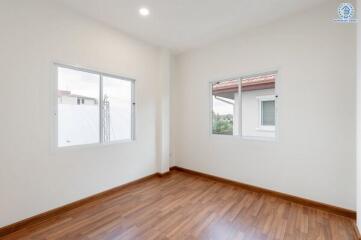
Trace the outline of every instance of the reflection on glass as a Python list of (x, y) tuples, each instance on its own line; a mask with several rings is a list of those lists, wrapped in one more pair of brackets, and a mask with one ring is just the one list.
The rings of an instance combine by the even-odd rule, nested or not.
[(103, 142), (117, 141), (122, 140), (130, 140), (132, 137), (132, 85), (131, 81), (119, 79), (117, 78), (107, 77), (103, 76), (103, 107), (102, 111), (103, 119), (102, 129), (103, 133)]
[(262, 101), (262, 111), (261, 109), (262, 116), (262, 120), (261, 125), (266, 126), (275, 126), (275, 100), (265, 100), (267, 101)]

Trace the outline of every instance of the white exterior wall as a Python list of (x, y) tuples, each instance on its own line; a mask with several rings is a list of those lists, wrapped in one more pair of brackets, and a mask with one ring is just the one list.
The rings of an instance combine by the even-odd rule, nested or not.
[[(38, 0), (27, 1), (15, 0), (1, 0), (0, 5), (0, 69), (2, 77), (0, 83), (0, 99), (3, 104), (0, 121), (0, 147), (1, 151), (0, 164), (0, 227), (7, 225), (26, 218), (154, 173), (159, 170), (156, 153), (159, 137), (156, 133), (159, 104), (158, 100), (160, 85), (159, 79), (161, 68), (161, 50), (130, 38), (114, 30), (94, 21), (71, 12), (52, 1)], [(56, 72), (53, 62), (74, 65), (117, 75), (136, 79), (136, 142), (97, 147), (56, 151), (52, 151), (53, 114), (52, 101), (56, 104), (56, 93), (54, 87)]]
[[(234, 180), (350, 209), (356, 209), (355, 138), (355, 126), (356, 30), (356, 24), (339, 24), (334, 21), (339, 2), (333, 0), (314, 8), (249, 31), (221, 42), (182, 54), (177, 57), (177, 80), (174, 90), (176, 98), (171, 108), (178, 111), (171, 117), (178, 120), (174, 124), (176, 165)], [(276, 70), (280, 71), (277, 76), (278, 106), (278, 135), (276, 141), (262, 141), (242, 139), (230, 136), (213, 136), (209, 134), (209, 81), (213, 81)]]
[(96, 102), (93, 100), (88, 99), (84, 99), (84, 105), (96, 105)]
[[(58, 103), (63, 104), (68, 104), (77, 105), (77, 97), (61, 96), (62, 97), (58, 97)], [(84, 104), (87, 105), (95, 105), (98, 103), (94, 100), (88, 99), (85, 98), (84, 100)]]
[(269, 131), (261, 130), (259, 125), (260, 121), (260, 110), (259, 101), (258, 97), (264, 96), (275, 95), (275, 89), (265, 89), (263, 90), (258, 90), (242, 92), (242, 135), (248, 137), (263, 137), (270, 138), (275, 137), (275, 131)]

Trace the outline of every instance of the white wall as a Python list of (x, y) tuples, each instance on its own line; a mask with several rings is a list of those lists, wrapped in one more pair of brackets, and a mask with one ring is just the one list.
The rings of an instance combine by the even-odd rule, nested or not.
[(178, 79), (176, 62), (176, 58), (174, 55), (171, 62), (171, 73), (170, 94), (170, 147), (170, 151), (169, 155), (170, 161), (170, 167), (176, 166), (176, 147), (178, 143), (177, 140), (177, 132), (176, 128), (178, 125), (178, 109), (173, 107), (178, 106), (178, 101), (181, 101), (178, 96)]
[[(157, 146), (161, 141), (156, 132), (158, 115), (162, 113), (158, 100), (161, 71), (163, 62), (161, 50), (125, 36), (114, 30), (64, 9), (49, 1), (34, 0), (30, 1), (12, 0), (1, 0), (0, 5), (0, 99), (2, 103), (0, 123), (0, 227), (48, 210), (100, 192), (158, 171)], [(135, 143), (119, 144), (92, 148), (55, 152), (51, 150), (52, 115), (50, 101), (51, 97), (51, 87), (55, 77), (53, 61), (65, 64), (76, 65), (136, 79), (136, 139)]]
[(158, 98), (158, 105), (161, 106), (157, 109), (159, 110), (157, 122), (158, 126), (157, 131), (159, 142), (157, 150), (158, 168), (160, 173), (165, 173), (169, 171), (170, 163), (170, 90), (172, 66), (172, 55), (169, 50), (163, 49), (160, 56), (160, 74), (159, 78), (161, 85), (160, 83)]
[[(357, 137), (356, 145), (357, 155), (357, 170), (356, 168), (357, 176), (357, 225), (360, 232), (361, 232), (361, 44), (361, 25), (360, 21), (357, 24), (357, 40), (358, 44), (357, 45), (357, 90), (356, 88), (357, 96), (357, 116), (356, 120), (357, 126), (357, 133), (356, 131)], [(360, 20), (361, 15), (361, 0), (357, 0), (357, 16)]]
[[(334, 23), (336, 2), (315, 9), (251, 31), (220, 43), (187, 53), (179, 56), (174, 63), (168, 51), (159, 49), (130, 38), (110, 28), (44, 0), (23, 1), (19, 0), (2, 0), (0, 4), (0, 99), (2, 103), (0, 123), (0, 227), (153, 173), (167, 170), (170, 157), (170, 166), (177, 165), (292, 194), (355, 210), (355, 124), (355, 82), (355, 26)], [(53, 65), (54, 61), (66, 64), (79, 66), (136, 79), (136, 141), (132, 143), (54, 152), (51, 147), (52, 120), (51, 89), (55, 76)], [(247, 141), (231, 137), (209, 136), (209, 114), (208, 81), (260, 72), (279, 69), (279, 136), (276, 142)]]
[[(216, 44), (205, 47), (177, 56), (177, 82), (174, 89), (176, 99), (172, 104), (172, 109), (177, 109), (171, 119), (177, 119), (175, 125), (175, 138), (176, 165), (187, 168), (291, 194), (350, 209), (356, 209), (355, 138), (355, 98), (356, 28), (354, 24), (339, 24), (334, 21), (338, 2), (332, 1), (323, 5), (252, 30)], [(268, 142), (244, 140), (235, 137), (209, 136), (209, 96), (208, 81), (221, 79), (274, 70), (279, 70), (278, 84), (278, 115), (279, 133), (276, 142)]]

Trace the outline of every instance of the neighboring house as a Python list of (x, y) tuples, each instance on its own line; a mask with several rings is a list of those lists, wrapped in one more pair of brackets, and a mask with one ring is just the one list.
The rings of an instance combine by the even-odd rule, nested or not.
[(71, 91), (61, 90), (59, 90), (58, 93), (58, 103), (61, 104), (80, 105), (96, 105), (98, 104), (98, 100), (95, 98), (74, 94), (71, 93)]
[[(276, 119), (275, 108), (275, 74), (271, 74), (269, 75), (260, 76), (242, 79), (241, 87), (242, 107), (242, 136), (259, 137), (275, 137), (275, 123)], [(238, 81), (226, 81), (213, 85), (212, 90), (214, 101), (221, 101), (233, 105), (233, 135), (239, 135), (237, 131), (239, 122), (240, 122), (238, 118), (240, 109), (239, 104), (239, 85)]]

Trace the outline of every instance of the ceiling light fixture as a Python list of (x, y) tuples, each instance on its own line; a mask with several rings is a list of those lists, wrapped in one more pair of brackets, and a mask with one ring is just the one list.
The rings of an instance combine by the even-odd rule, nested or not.
[(144, 8), (140, 8), (139, 10), (139, 14), (142, 16), (148, 16), (150, 13), (149, 9), (142, 7)]

